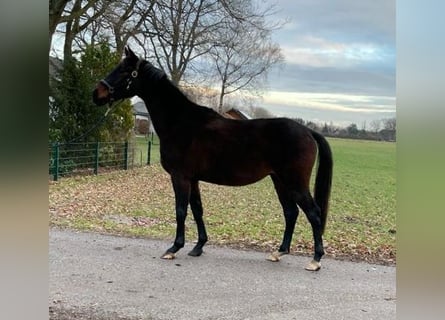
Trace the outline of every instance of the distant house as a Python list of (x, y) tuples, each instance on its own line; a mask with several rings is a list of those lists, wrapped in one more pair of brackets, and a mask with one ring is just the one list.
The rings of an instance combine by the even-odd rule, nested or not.
[(55, 81), (60, 81), (60, 74), (63, 69), (63, 61), (60, 59), (55, 57), (49, 56), (49, 95), (51, 98), (52, 94), (52, 86)]
[(223, 112), (223, 116), (230, 119), (244, 120), (248, 120), (252, 118), (244, 112), (240, 110), (233, 108), (232, 108), (224, 113)]
[(133, 104), (133, 113), (136, 119), (137, 118), (142, 118), (148, 120), (150, 119), (150, 116), (144, 102), (143, 101), (139, 101)]
[(60, 72), (62, 71), (63, 67), (63, 61), (60, 59), (55, 57), (49, 56), (49, 77), (52, 78), (57, 78)]
[(145, 104), (143, 101), (138, 101), (133, 104), (133, 113), (135, 121), (134, 120), (135, 125), (134, 129), (137, 134), (148, 134), (154, 132), (154, 130), (153, 126), (151, 122), (151, 119)]

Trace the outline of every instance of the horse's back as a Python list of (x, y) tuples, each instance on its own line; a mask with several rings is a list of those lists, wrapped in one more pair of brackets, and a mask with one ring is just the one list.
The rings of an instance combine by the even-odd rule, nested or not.
[(209, 119), (200, 127), (193, 129), (194, 136), (189, 148), (185, 154), (186, 158), (184, 162), (190, 174), (197, 179), (219, 184), (232, 185), (243, 185), (255, 182), (278, 171), (295, 170), (299, 168), (312, 168), (316, 152), (315, 142), (310, 134), (310, 130), (294, 121), (286, 118), (259, 119), (247, 120), (234, 120), (216, 116)]

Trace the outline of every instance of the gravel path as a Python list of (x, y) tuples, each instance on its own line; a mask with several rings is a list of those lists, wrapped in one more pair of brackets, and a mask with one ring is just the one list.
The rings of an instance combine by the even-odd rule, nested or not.
[(295, 256), (286, 256), (278, 263), (267, 262), (265, 253), (250, 251), (242, 251), (206, 245), (205, 254), (197, 259), (186, 254), (193, 244), (189, 244), (179, 252), (177, 259), (169, 261), (158, 258), (171, 243), (160, 241), (120, 237), (55, 229), (50, 229), (49, 256), (50, 281), (49, 292), (50, 320), (89, 319), (93, 320), (114, 319), (142, 320), (185, 319), (234, 319), (270, 320), (303, 319), (358, 320), (362, 319), (389, 320), (396, 318), (396, 267), (323, 259), (321, 271), (314, 273), (305, 271), (304, 267), (311, 258)]

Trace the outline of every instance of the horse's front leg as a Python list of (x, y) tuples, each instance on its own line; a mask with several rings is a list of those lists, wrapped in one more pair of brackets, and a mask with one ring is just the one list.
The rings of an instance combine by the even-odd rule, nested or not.
[(180, 249), (184, 247), (185, 241), (185, 223), (190, 196), (190, 188), (191, 184), (189, 180), (186, 179), (180, 175), (173, 175), (172, 173), (171, 178), (175, 195), (176, 222), (177, 224), (176, 233), (176, 237), (173, 246), (168, 249), (162, 257), (164, 259), (174, 259), (176, 254)]

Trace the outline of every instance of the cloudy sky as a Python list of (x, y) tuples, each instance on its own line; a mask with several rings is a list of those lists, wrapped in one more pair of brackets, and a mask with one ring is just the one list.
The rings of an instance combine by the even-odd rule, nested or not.
[(283, 28), (274, 32), (273, 40), (281, 46), (285, 59), (284, 65), (269, 74), (269, 89), (260, 105), (278, 116), (298, 117), (317, 122), (332, 122), (344, 126), (354, 122), (360, 127), (376, 119), (395, 117), (396, 110), (395, 87), (395, 70), (396, 60), (395, 37), (395, 0), (375, 0), (371, 1), (343, 0), (281, 0), (276, 2), (278, 13), (273, 17), (288, 20)]

